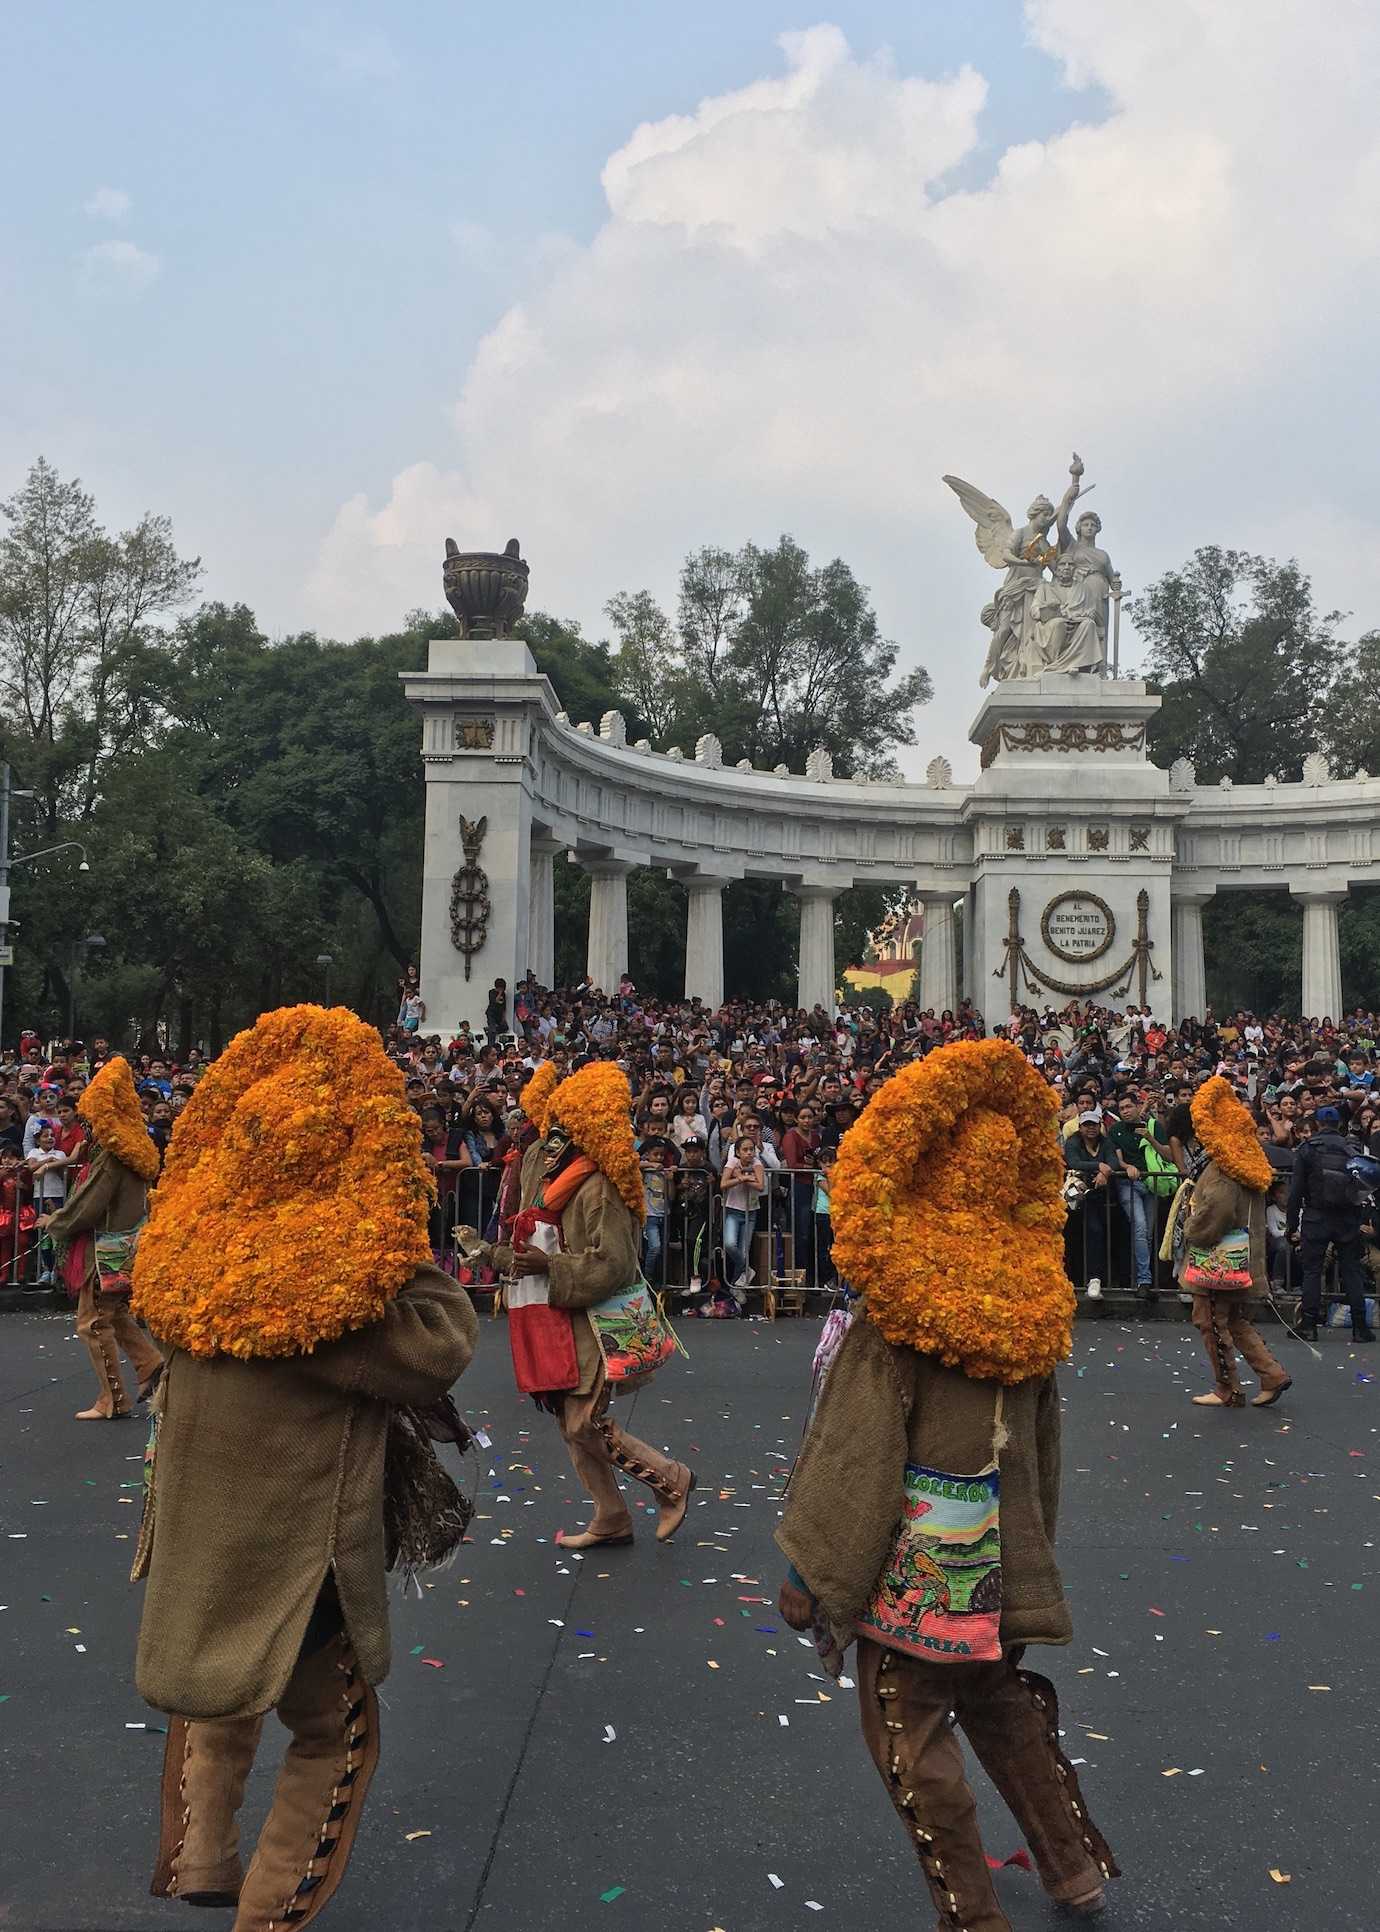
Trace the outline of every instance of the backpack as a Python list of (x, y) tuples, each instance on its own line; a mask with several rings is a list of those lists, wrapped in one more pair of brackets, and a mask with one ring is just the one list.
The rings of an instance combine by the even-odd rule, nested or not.
[(1349, 1170), (1350, 1150), (1339, 1135), (1325, 1134), (1317, 1137), (1311, 1145), (1309, 1204), (1331, 1214), (1354, 1216), (1367, 1205), (1368, 1195)]

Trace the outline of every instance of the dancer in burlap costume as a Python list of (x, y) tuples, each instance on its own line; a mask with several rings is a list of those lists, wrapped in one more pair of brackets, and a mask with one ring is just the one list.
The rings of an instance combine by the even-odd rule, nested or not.
[(1192, 1271), (1193, 1251), (1206, 1252), (1235, 1231), (1244, 1232), (1249, 1240), (1245, 1281), (1193, 1281), (1192, 1321), (1201, 1335), (1213, 1375), (1214, 1389), (1191, 1399), (1204, 1408), (1245, 1406), (1237, 1365), (1238, 1351), (1260, 1382), (1252, 1406), (1273, 1406), (1293, 1384), (1286, 1369), (1273, 1355), (1249, 1317), (1248, 1300), (1252, 1292), (1263, 1299), (1270, 1293), (1266, 1269), (1266, 1195), (1275, 1178), (1248, 1109), (1238, 1100), (1226, 1078), (1217, 1075), (1199, 1088), (1192, 1101), (1192, 1129), (1210, 1161), (1195, 1183), (1184, 1233), (1186, 1269)]
[[(340, 1885), (379, 1755), (378, 1686), (390, 1667), (385, 1572), (396, 1544), (411, 1548), (407, 1510), (424, 1490), (426, 1509), (449, 1509), (454, 1491), (426, 1450), (420, 1488), (400, 1495), (396, 1441), (402, 1412), (439, 1404), (472, 1355), (478, 1322), (464, 1291), (431, 1264), (427, 1225), (430, 1192), (417, 1119), (375, 1033), (342, 1009), (302, 1007), (267, 1014), (221, 1056), (180, 1118), (135, 1269), (135, 1301), (168, 1352), (154, 1403), (157, 1433), (134, 1576), (148, 1578), (135, 1675), (140, 1694), (169, 1717), (154, 1893), (188, 1903), (235, 1908), (234, 1932), (272, 1932), (308, 1924)], [(274, 1708), (291, 1735), (271, 1808), (247, 1874), (242, 1876), (236, 1819), (266, 1713)], [(452, 1509), (444, 1540), (458, 1544), (464, 1518)], [(432, 1411), (426, 1433), (439, 1435), (446, 1419)]]
[[(633, 1521), (615, 1470), (649, 1487), (658, 1502), (657, 1541), (667, 1541), (681, 1526), (695, 1482), (694, 1471), (625, 1432), (609, 1413), (612, 1394), (589, 1309), (638, 1280), (642, 1187), (631, 1123), (631, 1096), (626, 1077), (610, 1062), (595, 1062), (565, 1079), (547, 1102), (545, 1139), (523, 1162), (523, 1202), (510, 1243), (496, 1250), (496, 1266), (516, 1280), (515, 1302), (531, 1278), (546, 1279), (542, 1306), (510, 1308), (510, 1333), (520, 1385), (555, 1415), (576, 1471), (595, 1503), (594, 1514), (586, 1530), (556, 1538), (563, 1548), (577, 1552), (600, 1545), (625, 1545), (633, 1542)], [(541, 1387), (543, 1361), (569, 1368), (548, 1388)], [(534, 1351), (524, 1347), (524, 1332), (538, 1336)]]
[(142, 1115), (128, 1062), (118, 1055), (98, 1071), (77, 1102), (77, 1111), (91, 1129), (93, 1152), (84, 1180), (62, 1207), (36, 1225), (46, 1229), (60, 1256), (75, 1248), (81, 1270), (76, 1327), (96, 1370), (100, 1392), (93, 1406), (76, 1413), (79, 1420), (124, 1420), (134, 1414), (119, 1362), (121, 1349), (135, 1370), (141, 1400), (146, 1396), (161, 1366), (162, 1353), (131, 1313), (128, 1292), (105, 1292), (96, 1264), (96, 1233), (134, 1234), (146, 1220), (149, 1185), (159, 1177), (159, 1157)]
[[(822, 1655), (835, 1661), (854, 1638), (863, 1736), (915, 1850), (944, 1932), (1011, 1932), (993, 1888), (953, 1718), (1023, 1829), (1046, 1893), (1078, 1915), (1101, 1909), (1104, 1881), (1118, 1872), (1109, 1847), (1089, 1817), (1076, 1773), (1061, 1745), (1054, 1685), (1021, 1665), (1027, 1644), (1068, 1644), (1072, 1626), (1053, 1549), (1060, 1487), (1060, 1414), (1053, 1369), (1070, 1347), (1074, 1294), (1063, 1274), (1061, 1168), (1049, 1090), (1009, 1042), (989, 1041), (944, 1047), (889, 1080), (842, 1143), (831, 1182), (835, 1260), (863, 1301), (824, 1384), (788, 1492), (777, 1540), (793, 1567), (781, 1594), (781, 1613), (795, 1629), (815, 1628)], [(924, 1556), (901, 1562), (906, 1525), (930, 1510), (911, 1490), (973, 1497), (997, 1472), (1000, 1542), (981, 1588), (960, 1605), (962, 1556), (947, 1574)]]

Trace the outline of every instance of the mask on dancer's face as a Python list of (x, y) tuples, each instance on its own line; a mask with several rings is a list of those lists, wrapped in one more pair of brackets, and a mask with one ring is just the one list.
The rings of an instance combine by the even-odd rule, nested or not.
[(560, 1168), (573, 1145), (571, 1138), (565, 1129), (558, 1123), (552, 1122), (544, 1139), (544, 1153), (543, 1168), (546, 1175), (552, 1175)]

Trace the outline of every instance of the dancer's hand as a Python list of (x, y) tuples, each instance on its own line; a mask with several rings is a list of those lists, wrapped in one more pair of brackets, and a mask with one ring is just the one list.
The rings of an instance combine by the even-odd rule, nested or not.
[(515, 1275), (522, 1276), (544, 1273), (548, 1272), (548, 1257), (543, 1251), (532, 1249), (524, 1249), (513, 1254), (512, 1271)]
[(794, 1630), (803, 1631), (809, 1628), (813, 1621), (815, 1600), (805, 1591), (800, 1589), (788, 1580), (781, 1585), (778, 1603), (779, 1611), (784, 1621)]

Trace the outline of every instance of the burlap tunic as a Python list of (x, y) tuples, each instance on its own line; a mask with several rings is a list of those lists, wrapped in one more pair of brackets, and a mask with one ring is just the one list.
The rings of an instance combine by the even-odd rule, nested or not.
[[(909, 1348), (890, 1345), (871, 1321), (859, 1313), (835, 1361), (792, 1477), (776, 1540), (837, 1627), (850, 1627), (870, 1602), (901, 1518), (908, 1461), (958, 1475), (978, 1473), (991, 1461), (997, 1383), (973, 1379)], [(1000, 1632), (1002, 1644), (1067, 1644), (1073, 1629), (1054, 1552), (1059, 1490), (1061, 1424), (1056, 1383), (1052, 1375), (1005, 1388), (1004, 1419), (1010, 1437), (1000, 1452), (1000, 1522), (1003, 1599)]]
[[(598, 1171), (583, 1182), (560, 1215), (566, 1251), (550, 1256), (548, 1273), (550, 1306), (571, 1310), (580, 1380), (570, 1394), (590, 1395), (602, 1369), (602, 1358), (591, 1319), (583, 1312), (639, 1279), (639, 1223), (610, 1181)], [(531, 1205), (540, 1190), (543, 1174), (541, 1161), (531, 1162), (531, 1155), (540, 1151), (539, 1143), (524, 1160), (522, 1207)], [(495, 1263), (502, 1273), (512, 1267), (512, 1249), (506, 1246), (495, 1250)]]
[(384, 1453), (389, 1404), (427, 1405), (447, 1391), (471, 1360), (479, 1328), (472, 1304), (454, 1280), (425, 1265), (389, 1304), (380, 1321), (300, 1356), (244, 1361), (222, 1354), (205, 1360), (173, 1349), (158, 1393), (159, 1431), (151, 1520), (146, 1518), (134, 1575), (148, 1578), (136, 1665), (137, 1689), (153, 1707), (195, 1719), (246, 1715), (269, 1710), (284, 1692), (322, 1582), (331, 1570), (364, 1681), (377, 1686), (390, 1669), (383, 1512)]
[[(143, 1221), (147, 1211), (148, 1190), (145, 1182), (108, 1149), (98, 1148), (82, 1184), (50, 1220), (47, 1232), (62, 1253), (83, 1233), (98, 1230), (131, 1231)], [(85, 1283), (94, 1289), (97, 1280), (94, 1243), (87, 1250)]]
[(1185, 1241), (1193, 1246), (1211, 1248), (1234, 1229), (1245, 1228), (1249, 1235), (1249, 1261), (1253, 1292), (1262, 1296), (1268, 1293), (1266, 1266), (1266, 1195), (1262, 1192), (1253, 1192), (1227, 1174), (1216, 1162), (1210, 1162), (1194, 1186), (1189, 1217), (1184, 1230)]

